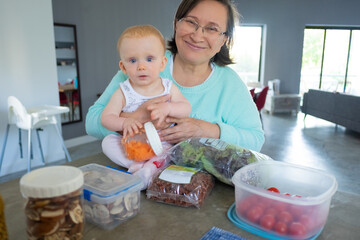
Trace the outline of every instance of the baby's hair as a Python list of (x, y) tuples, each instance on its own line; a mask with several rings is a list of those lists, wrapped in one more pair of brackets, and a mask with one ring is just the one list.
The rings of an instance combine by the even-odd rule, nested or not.
[(123, 31), (123, 32), (120, 36), (117, 43), (117, 48), (120, 54), (120, 47), (123, 40), (123, 39), (128, 38), (140, 38), (150, 36), (154, 36), (158, 38), (162, 45), (165, 53), (165, 40), (163, 36), (159, 30), (153, 26), (151, 25), (136, 25), (128, 28)]

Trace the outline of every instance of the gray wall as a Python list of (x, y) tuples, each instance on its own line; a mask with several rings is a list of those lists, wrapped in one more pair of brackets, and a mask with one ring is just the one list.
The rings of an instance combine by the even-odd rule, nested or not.
[(80, 78), (80, 89), (81, 93), (83, 121), (79, 123), (68, 124), (63, 126), (63, 134), (65, 139), (86, 135), (84, 126), (86, 114), (89, 108), (97, 98), (97, 93), (102, 93), (114, 75), (119, 70), (118, 63), (119, 59), (116, 47), (117, 40), (122, 31), (129, 26), (137, 24), (151, 24), (157, 27), (162, 32), (165, 37), (170, 37), (172, 33), (172, 20), (178, 5), (181, 1), (155, 0), (109, 0), (105, 1), (91, 0), (71, 1), (73, 0), (53, 0), (53, 9), (54, 21), (60, 23), (76, 24), (77, 32)]
[[(180, 0), (109, 0), (105, 1), (93, 0), (53, 0), (53, 14), (55, 22), (77, 24), (79, 60), (83, 117), (85, 118), (88, 109), (97, 98), (96, 94), (102, 92), (118, 69), (118, 55), (116, 51), (116, 41), (121, 32), (128, 26), (138, 24), (152, 24), (160, 29), (166, 38), (171, 36), (173, 27), (173, 17)], [(262, 82), (266, 84), (268, 80), (277, 78), (281, 80), (280, 93), (298, 93), (299, 87), (304, 27), (309, 24), (316, 25), (360, 25), (360, 1), (354, 0), (249, 0), (235, 0), (236, 4), (243, 17), (242, 22), (248, 24), (265, 24), (266, 28), (264, 60), (264, 69)], [(64, 126), (63, 130), (65, 139), (85, 135), (84, 120), (83, 122)]]

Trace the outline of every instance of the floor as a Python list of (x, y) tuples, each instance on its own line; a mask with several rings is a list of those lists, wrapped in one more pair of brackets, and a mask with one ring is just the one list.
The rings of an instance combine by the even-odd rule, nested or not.
[[(340, 126), (334, 124), (311, 116), (307, 116), (304, 123), (304, 116), (301, 112), (297, 116), (288, 114), (277, 114), (271, 115), (264, 112), (262, 115), (266, 140), (261, 152), (271, 157), (275, 160), (288, 162), (324, 170), (334, 175), (337, 180), (339, 185), (338, 189), (345, 192), (360, 194), (359, 176), (360, 170), (360, 133), (351, 132)], [(100, 140), (68, 149), (73, 161), (101, 152)], [(26, 172), (19, 172), (19, 173), (8, 175), (0, 178), (0, 183), (21, 177)], [(56, 163), (63, 163), (65, 160)]]
[(360, 179), (360, 133), (347, 130), (343, 127), (334, 124), (311, 116), (307, 116), (304, 122), (304, 114), (300, 113), (296, 116), (281, 114), (283, 115), (271, 115), (263, 113), (263, 118), (266, 141), (261, 151), (276, 160), (288, 162), (314, 168), (323, 170), (335, 176), (339, 185), (338, 190), (351, 193), (360, 194), (360, 185), (358, 184)]
[[(101, 141), (96, 141), (88, 143), (82, 145), (76, 146), (68, 149), (69, 153), (71, 157), (72, 161), (75, 161), (82, 158), (93, 155), (102, 151), (101, 148)], [(6, 182), (14, 179), (19, 178), (25, 174), (26, 170), (23, 171), (7, 175), (0, 177), (0, 183)], [(66, 159), (62, 159), (64, 160), (54, 162), (47, 165), (54, 165), (61, 164), (66, 162)]]

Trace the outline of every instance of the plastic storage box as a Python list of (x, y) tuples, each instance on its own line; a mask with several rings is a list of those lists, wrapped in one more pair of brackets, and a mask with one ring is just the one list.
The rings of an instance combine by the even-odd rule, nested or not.
[[(319, 170), (308, 168), (286, 163), (273, 161), (255, 163), (245, 166), (237, 171), (234, 175), (232, 179), (235, 186), (235, 200), (236, 214), (239, 219), (256, 230), (252, 232), (261, 235), (271, 239), (310, 239), (319, 234), (322, 230), (327, 220), (331, 199), (337, 188), (337, 182), (334, 176)], [(278, 189), (280, 193), (272, 192), (266, 189), (273, 187)]]
[(140, 207), (140, 192), (142, 185), (141, 179), (127, 172), (95, 164), (89, 164), (80, 167), (84, 175), (84, 210), (86, 220), (104, 229), (112, 229), (121, 223), (136, 215), (139, 211)]

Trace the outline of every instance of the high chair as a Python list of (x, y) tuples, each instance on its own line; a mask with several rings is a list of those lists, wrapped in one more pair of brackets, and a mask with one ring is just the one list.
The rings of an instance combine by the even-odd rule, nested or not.
[(22, 158), (21, 131), (22, 130), (28, 130), (28, 146), (27, 150), (28, 154), (28, 165), (27, 169), (28, 173), (31, 169), (32, 147), (32, 141), (31, 132), (35, 129), (38, 140), (42, 163), (45, 164), (43, 152), (39, 135), (39, 131), (43, 130), (42, 128), (48, 125), (54, 125), (57, 133), (60, 139), (65, 153), (69, 163), (71, 160), (70, 155), (66, 147), (63, 139), (57, 124), (57, 120), (56, 115), (69, 112), (69, 107), (51, 106), (47, 105), (31, 108), (26, 109), (23, 105), (17, 98), (13, 96), (8, 96), (8, 122), (4, 138), (0, 160), (0, 173), (1, 169), (6, 146), (10, 125), (16, 125), (19, 129), (19, 136), (20, 154)]

